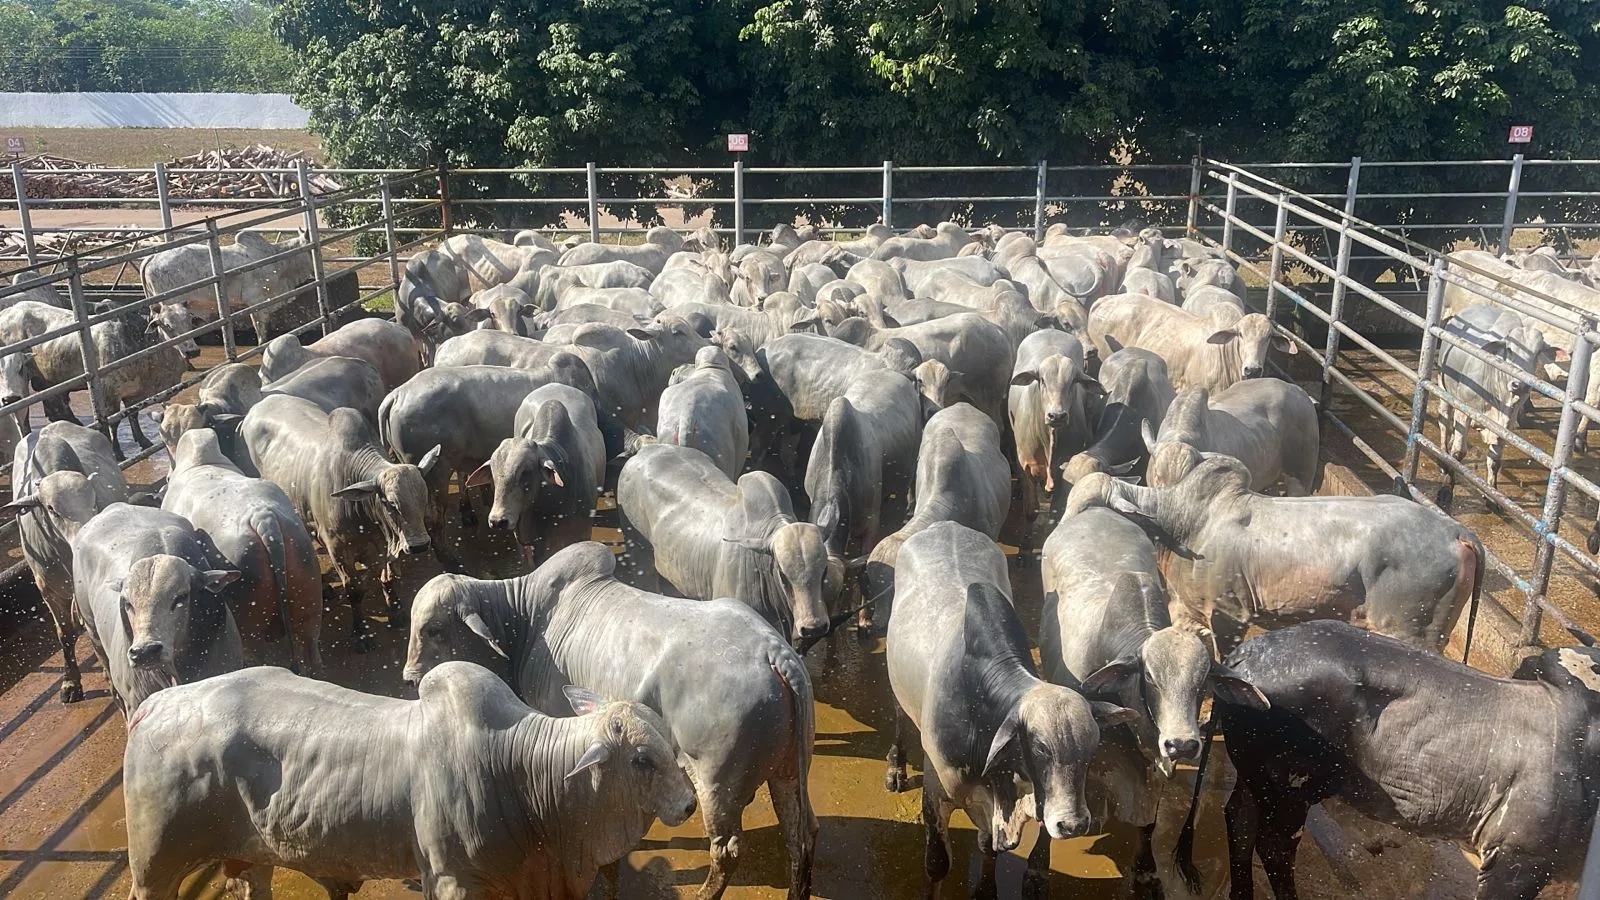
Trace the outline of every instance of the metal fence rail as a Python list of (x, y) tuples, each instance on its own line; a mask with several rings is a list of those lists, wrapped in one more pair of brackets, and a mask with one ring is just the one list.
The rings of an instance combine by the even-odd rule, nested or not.
[[(375, 184), (327, 194), (311, 193), (303, 166), (298, 171), (301, 198), (210, 216), (189, 225), (155, 230), (56, 260), (35, 259), (10, 273), (18, 282), (0, 284), (0, 306), (25, 290), (47, 285), (69, 300), (73, 322), (0, 348), (0, 360), (75, 335), (82, 374), (0, 405), (0, 415), (26, 416), (34, 405), (81, 390), (87, 391), (94, 426), (114, 438), (118, 424), (202, 381), (210, 370), (191, 373), (176, 384), (114, 410), (104, 390), (107, 377), (118, 369), (135, 365), (157, 353), (171, 353), (181, 342), (220, 334), (223, 364), (247, 360), (261, 353), (263, 346), (240, 346), (235, 335), (251, 314), (291, 303), (311, 292), (317, 312), (287, 329), (286, 334), (326, 333), (353, 310), (400, 286), (400, 256), (408, 247), (444, 236), (439, 226), (396, 226), (423, 213), (444, 218), (438, 198), (404, 198), (399, 196), (420, 182), (436, 179), (436, 172), (374, 172)], [(164, 336), (116, 359), (103, 358), (94, 336), (95, 326), (132, 314), (143, 314), (151, 304), (182, 297), (209, 287), (215, 300), (214, 318), (179, 334)], [(205, 246), (210, 260), (210, 274), (184, 286), (151, 296), (118, 290), (120, 277), (108, 287), (90, 276), (141, 264), (156, 253), (182, 246)], [(234, 308), (228, 299), (224, 283), (297, 257), (305, 257), (313, 276), (309, 282), (279, 290), (251, 305)], [(283, 230), (266, 227), (290, 217), (305, 239), (237, 268), (223, 269), (222, 241), (248, 231)], [(322, 219), (329, 210), (370, 208), (375, 203), (378, 213), (351, 227), (324, 231)], [(332, 255), (330, 246), (366, 235), (381, 241), (381, 249), (369, 254)], [(357, 297), (335, 304), (329, 285), (354, 277)], [(162, 450), (158, 440), (121, 461), (125, 469)], [(13, 543), (17, 537), (15, 521), (0, 525), (0, 542)], [(421, 235), (407, 244), (396, 234), (402, 230)], [(89, 298), (109, 293), (109, 300), (95, 305)], [(12, 577), (22, 564), (8, 568), (3, 577)], [(28, 234), (25, 212), (23, 234)]]
[[(1328, 328), (1324, 345), (1316, 348), (1289, 329), (1282, 329), (1319, 367), (1324, 418), (1351, 438), (1359, 451), (1415, 500), (1435, 507), (1434, 498), (1417, 482), (1420, 459), (1424, 453), (1456, 484), (1465, 484), (1521, 529), (1534, 546), (1534, 564), (1529, 572), (1518, 572), (1490, 549), (1487, 563), (1525, 594), (1520, 640), (1525, 645), (1537, 644), (1544, 615), (1548, 615), (1577, 640), (1592, 645), (1596, 639), (1547, 597), (1556, 554), (1592, 575), (1600, 576), (1600, 562), (1560, 532), (1571, 488), (1600, 500), (1600, 485), (1572, 468), (1579, 422), (1600, 420), (1596, 410), (1584, 402), (1595, 341), (1596, 310), (1577, 307), (1456, 259), (1404, 235), (1355, 217), (1355, 183), (1361, 164), (1356, 160), (1348, 170), (1352, 188), (1342, 196), (1324, 197), (1298, 192), (1254, 168), (1207, 160), (1205, 186), (1222, 194), (1220, 207), (1210, 196), (1199, 199), (1200, 210), (1222, 227), (1220, 240), (1213, 242), (1246, 271), (1254, 272), (1267, 286), (1266, 313), (1282, 326), (1282, 302)], [(1549, 383), (1541, 373), (1527, 373), (1444, 329), (1446, 285), (1462, 288), (1479, 300), (1518, 312), (1565, 334), (1571, 359), (1564, 384)], [(1463, 404), (1436, 381), (1439, 359), (1446, 348), (1460, 352), (1527, 384), (1532, 392), (1559, 404), (1560, 413), (1552, 451), (1544, 451), (1522, 434)], [(1546, 486), (1534, 513), (1424, 435), (1424, 427), (1448, 407), (1466, 418), (1473, 429), (1493, 434), (1547, 471)], [(1374, 255), (1427, 273), (1426, 303), (1421, 315), (1348, 274), (1353, 249), (1359, 246)], [(1352, 324), (1352, 301), (1371, 303), (1415, 331), (1417, 362), (1414, 368), (1373, 343)], [(1348, 368), (1346, 341), (1375, 358), (1402, 383), (1389, 394), (1409, 394), (1409, 414), (1398, 415)], [(1405, 444), (1400, 459), (1387, 458), (1372, 446), (1372, 432), (1337, 415), (1330, 401), (1336, 388), (1345, 391)], [(1326, 229), (1338, 237), (1332, 266), (1307, 252), (1291, 238), (1296, 229)], [(1288, 278), (1285, 265), (1293, 260), (1332, 283), (1332, 294), (1325, 306)], [(1241, 234), (1270, 249), (1270, 263), (1264, 268), (1235, 248)], [(1260, 218), (1238, 213), (1244, 198), (1253, 199)], [(1343, 199), (1343, 208), (1332, 207), (1325, 199)], [(1511, 234), (1509, 216), (1501, 241)]]

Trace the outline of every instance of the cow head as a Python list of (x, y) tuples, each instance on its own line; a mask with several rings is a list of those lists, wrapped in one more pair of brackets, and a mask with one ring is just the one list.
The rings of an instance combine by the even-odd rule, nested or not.
[(402, 464), (387, 464), (374, 477), (353, 483), (332, 493), (334, 498), (364, 504), (369, 515), (379, 526), (384, 536), (389, 558), (421, 554), (429, 548), (431, 541), (427, 528), (427, 516), (430, 509), (429, 492), (424, 476), (437, 461), (442, 448), (435, 446), (416, 465)]
[(937, 411), (946, 407), (955, 395), (954, 382), (955, 376), (941, 360), (933, 359), (920, 363), (913, 371), (913, 377), (923, 401), (923, 419), (927, 418)]
[(1176, 285), (1186, 296), (1191, 289), (1204, 285), (1212, 285), (1228, 290), (1237, 276), (1229, 263), (1223, 260), (1186, 258), (1178, 261)]
[(679, 315), (661, 314), (655, 322), (635, 328), (627, 329), (627, 334), (646, 345), (650, 354), (669, 371), (674, 367), (693, 361), (697, 352), (710, 343), (695, 328), (692, 324)]
[[(162, 341), (171, 340), (189, 331), (194, 327), (196, 319), (184, 302), (173, 302), (160, 304), (152, 307), (146, 326), (146, 332), (157, 335)], [(192, 337), (174, 345), (186, 359), (192, 359), (199, 355), (199, 347)]]
[(265, 385), (286, 376), (305, 363), (310, 357), (310, 353), (303, 348), (297, 336), (290, 334), (284, 334), (272, 339), (263, 347), (260, 366), (258, 371), (261, 383)]
[[(986, 711), (1002, 717), (990, 741), (981, 775), (995, 798), (994, 820), (988, 824), (997, 850), (1012, 850), (1021, 840), (1017, 780), (1031, 784), (1036, 817), (1053, 838), (1060, 839), (1088, 833), (1092, 824), (1084, 793), (1088, 766), (1099, 741), (1101, 729), (1135, 719), (1135, 712), (1109, 703), (1092, 702), (1068, 687), (1037, 681), (1021, 695), (1010, 709)], [(1005, 650), (1004, 637), (994, 623), (999, 615), (1010, 614), (1010, 601), (996, 586), (977, 582), (968, 586), (964, 633), (968, 652), (982, 658), (996, 658)]]
[(753, 340), (741, 329), (731, 327), (714, 330), (710, 336), (710, 341), (722, 350), (730, 362), (744, 371), (748, 378), (755, 379), (760, 375), (761, 371)]
[[(534, 522), (524, 522), (524, 515), (533, 505), (544, 485), (566, 486), (554, 454), (532, 439), (514, 437), (503, 440), (489, 460), (472, 473), (465, 483), (467, 487), (492, 486), (494, 499), (487, 522), (491, 529), (502, 530), (531, 533)], [(557, 401), (547, 406), (557, 407), (559, 415), (566, 416), (566, 408)]]
[[(1213, 661), (1211, 634), (1208, 629), (1186, 622), (1155, 629), (1135, 654), (1111, 662), (1084, 679), (1082, 690), (1088, 696), (1109, 696), (1124, 706), (1144, 713), (1140, 731), (1154, 726), (1153, 751), (1168, 776), (1175, 761), (1193, 759), (1201, 749), (1199, 710), (1205, 691), (1210, 690), (1229, 702), (1263, 710), (1268, 707), (1264, 695), (1230, 669)], [(1166, 620), (1168, 599), (1157, 577), (1148, 574), (1123, 573), (1108, 604), (1126, 614), (1152, 623)]]
[(820, 528), (810, 522), (784, 522), (769, 531), (770, 523), (751, 523), (752, 533), (742, 537), (724, 539), (751, 552), (771, 557), (773, 573), (792, 628), (789, 640), (797, 647), (806, 648), (826, 634), (829, 626), (829, 615), (827, 602), (829, 559)]
[(225, 587), (240, 578), (240, 572), (232, 570), (198, 570), (182, 557), (158, 554), (137, 560), (129, 567), (125, 576), (108, 582), (105, 588), (117, 594), (129, 643), (128, 652), (129, 662), (137, 669), (162, 670), (175, 677), (173, 652), (187, 641), (191, 604), (223, 604), (221, 594)]
[(1079, 428), (1086, 438), (1092, 426), (1088, 420), (1090, 396), (1103, 396), (1103, 390), (1097, 382), (1086, 373), (1080, 360), (1064, 354), (1053, 354), (1040, 361), (1037, 367), (1016, 372), (1009, 382), (1014, 386), (1036, 385), (1040, 393), (1040, 407), (1046, 425), (1057, 430)]
[(10, 353), (0, 358), (0, 404), (10, 404), (21, 400), (32, 392), (32, 386), (35, 380), (41, 377), (32, 351), (24, 351)]
[(478, 324), (492, 318), (490, 310), (477, 308), (458, 302), (441, 303), (433, 309), (433, 316), (421, 327), (426, 335), (434, 341), (441, 342), (451, 337), (462, 335), (476, 328)]
[(1261, 377), (1265, 372), (1269, 349), (1275, 349), (1291, 355), (1298, 351), (1295, 344), (1275, 331), (1270, 321), (1263, 314), (1251, 313), (1241, 317), (1231, 325), (1216, 330), (1207, 339), (1208, 343), (1223, 348), (1224, 359), (1232, 371), (1227, 372), (1230, 379), (1238, 378), (1247, 379)]
[(206, 410), (197, 404), (169, 403), (163, 407), (150, 413), (151, 418), (157, 423), (160, 436), (170, 455), (176, 452), (176, 448), (182, 435), (190, 431), (211, 427)]
[(696, 809), (696, 796), (691, 782), (677, 764), (678, 750), (661, 718), (646, 706), (631, 702), (609, 702), (589, 691), (569, 685), (563, 690), (575, 714), (594, 722), (594, 740), (565, 778), (568, 783), (585, 774), (590, 788), (607, 799), (594, 808), (623, 813), (627, 837), (622, 840), (624, 850), (644, 834), (656, 817), (669, 827), (684, 823)]
[(477, 663), (494, 670), (503, 668), (502, 660), (509, 659), (505, 646), (506, 635), (493, 615), (487, 617), (466, 576), (443, 574), (430, 579), (415, 595), (410, 612), (410, 631), (406, 660), (402, 674), (405, 683), (416, 684), (431, 670), (442, 663), (454, 660), (464, 660)]
[(54, 531), (69, 539), (99, 511), (99, 504), (90, 478), (76, 471), (65, 470), (50, 473), (38, 481), (30, 495), (19, 498), (0, 508), (21, 514), (30, 511), (50, 517)]

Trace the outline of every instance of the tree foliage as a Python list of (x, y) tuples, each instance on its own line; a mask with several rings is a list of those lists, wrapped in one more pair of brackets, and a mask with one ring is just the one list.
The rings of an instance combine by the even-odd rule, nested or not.
[[(891, 158), (902, 164), (1185, 161), (1202, 141), (1208, 154), (1243, 162), (1269, 160), (1504, 158), (1506, 128), (1515, 121), (1534, 124), (1537, 154), (1578, 157), (1600, 155), (1600, 21), (1588, 0), (1269, 0), (780, 0), (551, 0), (543, 3), (333, 0), (283, 0), (274, 13), (278, 32), (298, 57), (297, 92), (335, 157), (351, 164), (413, 166), (440, 160), (473, 166), (688, 165), (719, 161), (725, 132), (751, 132), (750, 164), (869, 165)], [(1437, 181), (1437, 172), (1415, 170), (1393, 176), (1395, 190)], [(1106, 192), (1111, 181), (1057, 186)], [(818, 189), (814, 179), (792, 182), (790, 190)]]
[(0, 91), (283, 91), (289, 88), (293, 56), (271, 35), (268, 9), (253, 0), (15, 0), (0, 3)]

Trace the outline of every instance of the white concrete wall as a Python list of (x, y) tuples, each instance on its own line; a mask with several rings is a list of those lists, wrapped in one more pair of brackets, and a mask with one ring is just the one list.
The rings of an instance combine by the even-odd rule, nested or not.
[(308, 113), (283, 94), (211, 93), (124, 93), (102, 92), (56, 93), (0, 93), (0, 128), (97, 128), (120, 127), (193, 128), (306, 129)]

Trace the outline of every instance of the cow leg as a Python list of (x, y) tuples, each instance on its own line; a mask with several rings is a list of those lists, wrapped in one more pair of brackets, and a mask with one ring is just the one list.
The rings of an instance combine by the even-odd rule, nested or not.
[(1139, 827), (1139, 842), (1133, 865), (1133, 896), (1138, 900), (1164, 900), (1164, 891), (1158, 873), (1153, 851), (1153, 837), (1156, 823), (1152, 822)]
[[(225, 879), (225, 889), (242, 900), (272, 900), (273, 894), (272, 884), (273, 870), (271, 865), (250, 865), (237, 874)], [(236, 863), (224, 863), (224, 875), (229, 875)]]
[(1485, 428), (1482, 433), (1485, 441), (1486, 447), (1485, 465), (1486, 479), (1490, 486), (1496, 486), (1499, 472), (1501, 467), (1501, 460), (1503, 449), (1503, 441), (1498, 435)]
[[(998, 900), (996, 873), (997, 850), (994, 844), (992, 832), (986, 827), (980, 826), (977, 832), (977, 840), (981, 861), (980, 876), (972, 895), (975, 900)], [(975, 815), (973, 810), (968, 808), (967, 812), (974, 822), (983, 822), (987, 825), (989, 816)]]
[(1050, 866), (1050, 858), (1051, 838), (1047, 830), (1042, 827), (1038, 829), (1037, 839), (1028, 857), (1028, 863), (1023, 875), (1021, 890), (1021, 896), (1030, 900), (1045, 900), (1049, 895), (1048, 882)]
[(1254, 900), (1253, 881), (1254, 868), (1252, 858), (1255, 852), (1259, 813), (1252, 794), (1243, 783), (1236, 783), (1225, 806), (1225, 826), (1228, 848), (1230, 879), (1230, 895), (1233, 900)]
[(621, 859), (599, 867), (597, 871), (596, 880), (600, 887), (599, 892), (602, 897), (611, 900), (620, 897), (621, 877)]
[(400, 602), (394, 588), (397, 577), (394, 572), (395, 560), (386, 560), (378, 574), (381, 593), (384, 601), (390, 628), (409, 628), (409, 607)]
[(707, 832), (710, 838), (710, 864), (707, 876), (697, 895), (697, 900), (716, 900), (722, 896), (738, 863), (742, 840), (742, 820), (743, 807), (730, 798), (720, 796), (715, 785), (709, 785), (699, 792)]
[(123, 408), (127, 415), (125, 420), (135, 441), (141, 449), (148, 449), (151, 445), (151, 440), (143, 431), (138, 420), (138, 411), (127, 407), (125, 403)]
[(768, 786), (774, 809), (784, 836), (790, 865), (790, 882), (787, 900), (807, 900), (811, 895), (811, 879), (818, 824), (805, 794), (806, 786), (797, 778), (769, 779)]
[(1295, 854), (1310, 805), (1298, 796), (1280, 796), (1270, 805), (1260, 809), (1259, 826), (1256, 841), (1256, 852), (1261, 860), (1276, 900), (1297, 900), (1294, 873)]
[(1486, 853), (1478, 875), (1478, 887), (1474, 897), (1481, 900), (1534, 900), (1552, 877), (1554, 871), (1549, 860), (1521, 851), (1502, 847), (1491, 849)]
[(953, 808), (949, 800), (944, 794), (942, 785), (925, 754), (923, 764), (924, 777), (921, 814), (925, 828), (925, 870), (930, 882), (939, 883), (948, 875), (950, 867), (950, 854), (948, 834), (948, 820)]
[(81, 628), (72, 598), (66, 598), (65, 602), (54, 600), (44, 586), (35, 580), (47, 608), (52, 616), (63, 658), (63, 677), (59, 695), (62, 703), (73, 703), (83, 700), (80, 670), (76, 656), (76, 640)]
[(660, 579), (655, 568), (653, 546), (632, 525), (624, 514), (620, 524), (624, 539), (625, 549), (623, 557), (624, 566), (622, 580), (639, 589), (659, 594)]
[(362, 882), (349, 882), (331, 879), (313, 879), (326, 891), (330, 900), (348, 900), (349, 896), (359, 892), (362, 886)]
[(318, 536), (328, 553), (331, 565), (338, 581), (340, 598), (348, 605), (351, 613), (350, 647), (355, 653), (367, 653), (375, 648), (375, 639), (361, 611), (362, 590), (355, 580), (354, 561), (347, 556), (345, 546), (342, 541), (319, 527)]
[[(899, 793), (907, 790), (908, 780), (905, 765), (904, 739), (908, 719), (897, 703), (894, 710), (895, 726), (894, 733), (886, 759), (888, 767), (885, 776), (885, 790), (892, 793)], [(928, 773), (924, 769), (924, 781), (928, 781)]]

